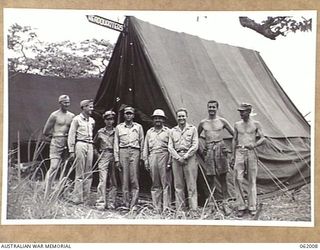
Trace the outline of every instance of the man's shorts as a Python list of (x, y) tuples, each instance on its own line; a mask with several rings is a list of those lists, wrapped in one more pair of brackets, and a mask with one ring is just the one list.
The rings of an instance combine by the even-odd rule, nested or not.
[(51, 159), (54, 158), (64, 158), (68, 152), (67, 143), (67, 136), (59, 136), (55, 137), (52, 137), (52, 139), (50, 145), (50, 151), (49, 155)]

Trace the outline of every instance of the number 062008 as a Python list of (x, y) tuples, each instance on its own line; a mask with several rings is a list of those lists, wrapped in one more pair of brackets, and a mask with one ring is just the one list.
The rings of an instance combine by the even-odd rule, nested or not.
[(309, 248), (310, 249), (314, 248), (318, 248), (318, 244), (300, 244), (300, 246), (299, 244), (300, 248), (304, 249), (308, 249)]

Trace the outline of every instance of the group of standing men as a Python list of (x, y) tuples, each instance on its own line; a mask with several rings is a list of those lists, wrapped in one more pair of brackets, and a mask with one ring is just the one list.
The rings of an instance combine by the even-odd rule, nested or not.
[[(163, 125), (167, 117), (162, 109), (156, 109), (152, 115), (154, 126), (147, 131), (145, 138), (142, 126), (134, 121), (135, 108), (129, 107), (124, 108), (124, 121), (114, 128), (116, 114), (112, 111), (106, 111), (103, 115), (105, 125), (93, 138), (94, 119), (90, 117), (93, 110), (93, 100), (83, 100), (80, 104), (82, 112), (76, 116), (67, 110), (71, 100), (66, 94), (59, 97), (60, 109), (51, 114), (42, 133), (47, 137), (51, 137), (50, 150), (50, 168), (46, 176), (45, 198), (49, 197), (53, 179), (60, 164), (65, 158), (68, 152), (73, 162), (76, 174), (72, 202), (76, 204), (80, 204), (90, 200), (90, 191), (92, 180), (92, 167), (94, 150), (99, 154), (98, 161), (99, 180), (96, 205), (98, 209), (115, 208), (117, 185), (115, 170), (118, 169), (122, 185), (123, 205), (128, 208), (135, 209), (138, 202), (139, 192), (139, 166), (144, 163), (145, 168), (149, 171), (152, 180), (151, 193), (154, 208), (159, 212), (164, 211), (171, 206), (171, 185), (173, 176), (175, 196), (175, 207), (177, 211), (184, 211), (188, 205), (191, 212), (197, 210), (198, 204), (197, 184), (198, 168), (196, 153), (199, 146), (199, 136), (204, 135), (205, 140), (204, 159), (206, 167), (206, 173), (205, 178), (208, 190), (207, 194), (208, 200), (212, 199), (215, 186), (215, 178), (221, 183), (223, 198), (223, 210), (227, 216), (231, 211), (227, 204), (228, 194), (227, 175), (230, 166), (234, 165), (235, 175), (235, 191), (238, 204), (238, 216), (242, 216), (247, 208), (243, 184), (244, 178), (248, 179), (249, 184), (247, 193), (248, 209), (251, 214), (255, 214), (257, 199), (256, 185), (257, 167), (257, 155), (255, 149), (263, 142), (264, 138), (260, 123), (250, 118), (252, 106), (243, 102), (238, 109), (242, 119), (232, 127), (227, 120), (217, 115), (219, 105), (218, 101), (209, 101), (207, 105), (208, 111), (208, 117), (200, 122), (198, 129), (187, 122), (188, 110), (181, 108), (176, 111), (177, 125), (171, 129)], [(224, 143), (223, 130), (227, 130), (233, 137), (231, 162), (229, 162), (228, 151)], [(107, 196), (107, 182), (110, 182), (110, 190)]]

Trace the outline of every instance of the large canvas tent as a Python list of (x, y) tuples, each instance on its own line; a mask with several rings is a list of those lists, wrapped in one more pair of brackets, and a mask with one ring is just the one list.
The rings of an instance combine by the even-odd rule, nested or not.
[[(188, 121), (197, 126), (201, 120), (207, 116), (206, 102), (211, 99), (217, 99), (220, 104), (219, 114), (228, 120), (231, 124), (240, 119), (237, 109), (240, 102), (250, 102), (253, 106), (253, 118), (261, 122), (267, 140), (265, 144), (258, 149), (259, 159), (259, 168), (257, 182), (259, 194), (267, 194), (279, 190), (300, 186), (310, 181), (310, 127), (278, 83), (257, 51), (228, 45), (202, 39), (192, 35), (174, 32), (151, 24), (130, 16), (124, 22), (125, 30), (120, 34), (110, 62), (96, 96), (95, 101), (95, 109), (99, 113), (112, 109), (118, 113), (118, 121), (121, 120), (121, 110), (124, 105), (131, 105), (137, 109), (136, 119), (143, 124), (145, 131), (152, 125), (150, 116), (155, 108), (160, 108), (164, 110), (168, 118), (167, 123), (169, 127), (176, 125), (175, 110), (184, 106), (188, 111)], [(230, 136), (226, 135), (226, 140), (230, 143)], [(97, 120), (99, 125), (99, 117), (95, 116)], [(201, 166), (201, 157), (198, 158)]]

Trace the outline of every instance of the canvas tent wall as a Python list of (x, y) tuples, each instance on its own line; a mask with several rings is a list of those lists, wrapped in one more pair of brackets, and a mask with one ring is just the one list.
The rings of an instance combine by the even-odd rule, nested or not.
[[(111, 109), (121, 114), (119, 111), (124, 104), (134, 106), (137, 110), (137, 120), (143, 124), (146, 131), (152, 124), (150, 116), (155, 108), (162, 108), (168, 116), (167, 125), (171, 127), (176, 125), (175, 110), (181, 107), (187, 108), (189, 112), (188, 121), (197, 126), (201, 120), (207, 116), (206, 104), (209, 99), (217, 99), (220, 104), (219, 114), (232, 124), (240, 118), (236, 108), (243, 101), (251, 103), (254, 108), (254, 119), (259, 120), (268, 139), (266, 144), (258, 148), (259, 158), (259, 167), (257, 183), (259, 193), (269, 193), (281, 189), (295, 187), (309, 182), (310, 174), (310, 127), (280, 86), (266, 65), (258, 52), (248, 49), (218, 43), (187, 34), (174, 32), (151, 24), (130, 16), (125, 19), (125, 31), (121, 33), (117, 42), (110, 62), (95, 99), (95, 107), (97, 112), (101, 113), (107, 110)], [(226, 135), (226, 139), (230, 144), (230, 136)]]
[(69, 95), (71, 100), (70, 111), (76, 114), (80, 112), (79, 104), (81, 100), (91, 98), (93, 99), (99, 86), (101, 79), (83, 79), (63, 78), (43, 76), (31, 74), (15, 73), (9, 73), (8, 84), (8, 111), (9, 115), (8, 126), (9, 132), (8, 139), (9, 147), (11, 147), (13, 143), (17, 143), (17, 132), (19, 131), (21, 144), (31, 140), (35, 141), (41, 133), (47, 119), (51, 113), (59, 108), (58, 98), (61, 94), (65, 94)]

